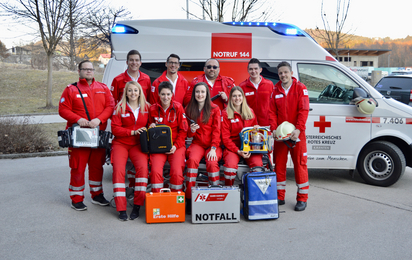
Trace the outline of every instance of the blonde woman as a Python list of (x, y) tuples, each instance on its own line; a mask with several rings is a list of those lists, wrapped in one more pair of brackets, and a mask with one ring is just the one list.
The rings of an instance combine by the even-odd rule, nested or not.
[(237, 86), (232, 88), (230, 92), (228, 106), (222, 112), (222, 126), (221, 124), (222, 141), (225, 147), (223, 152), (224, 166), (225, 185), (229, 186), (233, 185), (236, 175), (240, 158), (244, 158), (249, 167), (251, 168), (259, 166), (263, 166), (262, 159), (262, 154), (252, 154), (248, 152), (244, 152), (240, 150), (241, 144), (239, 133), (246, 127), (251, 127), (260, 128), (257, 124), (257, 119), (252, 109), (247, 104), (243, 90)]
[(113, 165), (113, 174), (114, 196), (117, 211), (119, 212), (119, 220), (126, 221), (128, 217), (126, 212), (127, 202), (125, 195), (126, 186), (125, 185), (125, 168), (128, 157), (130, 158), (136, 170), (136, 175), (134, 191), (134, 206), (129, 220), (138, 219), (140, 206), (144, 205), (144, 200), (146, 191), (148, 174), (148, 162), (149, 156), (141, 151), (140, 140), (140, 135), (146, 128), (148, 124), (149, 114), (149, 106), (146, 100), (140, 84), (132, 81), (126, 83), (122, 98), (117, 105), (114, 113), (112, 117), (112, 131), (115, 137), (112, 144), (111, 160)]

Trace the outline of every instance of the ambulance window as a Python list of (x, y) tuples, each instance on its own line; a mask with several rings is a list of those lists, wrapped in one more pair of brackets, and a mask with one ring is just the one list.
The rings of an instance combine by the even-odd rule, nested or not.
[(353, 89), (359, 86), (354, 81), (341, 71), (334, 67), (320, 64), (298, 64), (298, 72), (300, 81), (305, 84), (309, 92), (309, 98), (311, 103), (326, 103), (349, 104), (353, 95)]
[(280, 63), (269, 62), (271, 63), (263, 62), (261, 63), (262, 69), (261, 76), (265, 77), (264, 78), (272, 81), (274, 85), (280, 80), (278, 74), (277, 65)]

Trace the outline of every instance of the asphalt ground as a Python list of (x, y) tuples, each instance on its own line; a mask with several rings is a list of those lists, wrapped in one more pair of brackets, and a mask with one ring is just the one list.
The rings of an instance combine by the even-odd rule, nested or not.
[[(69, 181), (69, 169), (67, 156), (0, 160), (0, 259), (194, 259), (396, 259), (410, 259), (412, 254), (412, 169), (408, 168), (403, 177), (393, 186), (385, 188), (367, 185), (357, 176), (352, 179), (347, 171), (327, 170), (311, 170), (309, 174), (310, 178), (310, 190), (307, 210), (300, 212), (294, 212), (296, 188), (292, 171), (288, 171), (286, 204), (280, 207), (280, 218), (276, 220), (248, 221), (241, 217), (240, 223), (214, 224), (192, 224), (189, 215), (183, 223), (146, 224), (143, 209), (138, 220), (124, 222), (118, 221), (115, 208), (92, 205), (88, 186), (85, 192), (85, 203), (88, 207), (87, 211), (79, 212), (71, 209), (68, 189)], [(112, 199), (111, 166), (106, 165), (103, 185), (106, 198)], [(132, 211), (129, 206), (128, 215)]]

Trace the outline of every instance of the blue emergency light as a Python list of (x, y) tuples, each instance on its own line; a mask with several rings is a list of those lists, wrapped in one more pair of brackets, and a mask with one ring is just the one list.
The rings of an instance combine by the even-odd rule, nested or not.
[(227, 23), (222, 23), (224, 24), (234, 26), (263, 27), (267, 27), (276, 33), (283, 35), (290, 36), (308, 36), (305, 32), (301, 30), (297, 27), (293, 25), (284, 23), (264, 22), (225, 22)]
[(115, 34), (138, 34), (139, 32), (139, 31), (129, 26), (120, 24), (115, 24), (113, 28), (112, 29), (112, 33)]

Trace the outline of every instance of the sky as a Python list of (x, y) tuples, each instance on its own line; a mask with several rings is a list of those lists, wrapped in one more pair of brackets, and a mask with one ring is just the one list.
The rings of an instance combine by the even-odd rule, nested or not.
[[(412, 34), (412, 15), (410, 15), (410, 0), (351, 0), (347, 19), (343, 31), (353, 33), (360, 36), (381, 38), (388, 37), (393, 39), (404, 38)], [(321, 6), (322, 0), (266, 0), (272, 7), (274, 11), (271, 21), (294, 24), (302, 29), (316, 28), (317, 27), (324, 29), (321, 17)], [(186, 19), (187, 15), (183, 8), (186, 8), (187, 0), (117, 0), (112, 2), (112, 7), (127, 7), (134, 19)], [(10, 18), (0, 17), (0, 40), (5, 43), (7, 48), (21, 44), (28, 43), (37, 39), (27, 34), (27, 28), (14, 23)], [(330, 17), (331, 27), (334, 29), (333, 21), (336, 16), (336, 0), (324, 0), (324, 8), (326, 12), (326, 17)], [(200, 8), (193, 3), (200, 0), (189, 0), (189, 11), (196, 13), (201, 16)], [(2, 2), (12, 1), (14, 0), (0, 0)], [(224, 21), (231, 21), (229, 18)]]

